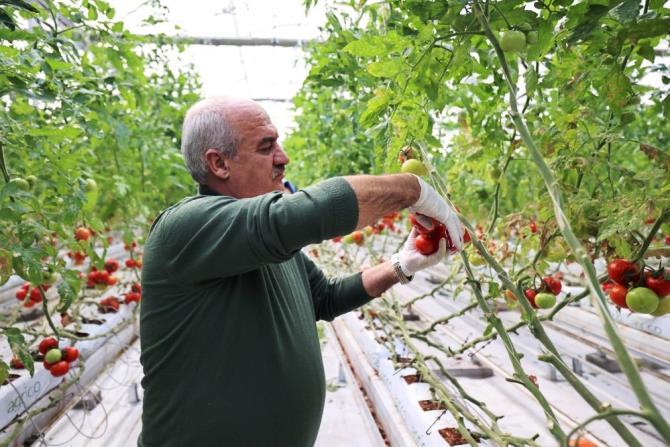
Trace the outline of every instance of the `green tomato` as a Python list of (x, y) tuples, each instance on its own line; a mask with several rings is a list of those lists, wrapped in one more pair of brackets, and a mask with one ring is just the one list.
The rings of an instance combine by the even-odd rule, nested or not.
[(538, 32), (536, 31), (529, 31), (526, 35), (526, 40), (528, 44), (532, 45), (538, 42)]
[(401, 173), (410, 173), (414, 174), (418, 176), (423, 176), (428, 174), (428, 171), (426, 167), (420, 160), (414, 159), (409, 159), (404, 162), (401, 167)]
[(61, 360), (62, 356), (62, 353), (60, 349), (51, 349), (46, 353), (45, 357), (45, 361), (50, 364), (53, 364)]
[(556, 296), (550, 293), (538, 293), (535, 297), (535, 302), (538, 307), (544, 309), (548, 309), (553, 307), (556, 303)]
[(532, 30), (532, 26), (527, 22), (523, 22), (516, 27), (522, 31), (527, 32)]
[(347, 244), (350, 244), (354, 242), (353, 236), (350, 234), (343, 236), (342, 241)]
[(35, 175), (30, 175), (26, 177), (26, 180), (29, 184), (30, 188), (33, 188), (35, 185), (38, 179), (37, 178)]
[(496, 166), (495, 166), (490, 169), (490, 174), (492, 179), (496, 181), (500, 178), (501, 172), (500, 168), (499, 168)]
[(94, 179), (90, 178), (84, 181), (84, 189), (86, 192), (90, 192), (97, 191), (98, 187), (97, 183)]
[(513, 53), (521, 51), (526, 48), (526, 36), (522, 31), (510, 30), (501, 33), (500, 43), (500, 47), (506, 52)]
[(643, 287), (637, 287), (629, 290), (626, 296), (626, 303), (630, 309), (635, 312), (649, 314), (653, 313), (659, 307), (659, 299), (657, 294), (649, 288)]
[(670, 296), (669, 296), (660, 300), (659, 304), (657, 308), (654, 312), (651, 313), (651, 315), (656, 316), (662, 316), (670, 313)]
[(52, 285), (56, 283), (60, 278), (59, 274), (55, 272), (52, 272), (46, 276), (43, 281), (44, 284), (48, 285)]
[(30, 190), (30, 186), (29, 182), (25, 179), (20, 177), (17, 177), (10, 180), (10, 183), (14, 185), (19, 189), (23, 191), (28, 191)]

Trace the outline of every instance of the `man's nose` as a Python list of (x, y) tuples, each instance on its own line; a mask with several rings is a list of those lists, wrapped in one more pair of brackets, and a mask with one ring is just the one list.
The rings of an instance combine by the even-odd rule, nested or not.
[(289, 157), (280, 145), (278, 145), (278, 149), (275, 153), (274, 164), (280, 165), (284, 165), (289, 163), (290, 161)]

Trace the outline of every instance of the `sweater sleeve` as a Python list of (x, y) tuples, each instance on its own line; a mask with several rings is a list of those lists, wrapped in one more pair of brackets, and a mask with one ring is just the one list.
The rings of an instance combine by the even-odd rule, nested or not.
[(363, 286), (361, 272), (346, 277), (338, 278), (327, 278), (319, 268), (303, 252), (301, 254), (308, 276), (317, 321), (318, 320), (324, 320), (331, 321), (338, 316), (355, 309), (369, 302), (373, 297), (369, 296)]
[(354, 229), (358, 219), (358, 206), (355, 194), (348, 182), (341, 178), (333, 178), (290, 195), (275, 192), (240, 200), (224, 196), (200, 196), (185, 202), (163, 214), (155, 224), (149, 239), (147, 252), (162, 253), (161, 267), (180, 283), (193, 284), (240, 274), (256, 269), (263, 265), (282, 262), (291, 258), (304, 246), (350, 232)]

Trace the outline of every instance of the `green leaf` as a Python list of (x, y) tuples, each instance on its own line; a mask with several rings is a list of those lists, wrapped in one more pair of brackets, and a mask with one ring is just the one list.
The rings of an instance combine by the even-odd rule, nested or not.
[(376, 77), (380, 77), (391, 78), (395, 76), (401, 72), (404, 68), (404, 64), (403, 60), (399, 59), (391, 59), (372, 63), (368, 65), (367, 69), (370, 74)]
[(361, 115), (359, 119), (362, 126), (369, 127), (374, 123), (383, 112), (389, 103), (391, 95), (389, 90), (380, 88), (375, 91), (375, 96), (368, 101), (366, 110)]
[(34, 374), (34, 362), (28, 348), (28, 346), (20, 329), (12, 327), (3, 329), (12, 351), (21, 361), (27, 370), (29, 371), (31, 376)]
[(380, 37), (374, 37), (365, 37), (359, 40), (353, 41), (346, 45), (342, 50), (346, 51), (355, 56), (368, 57), (373, 57), (385, 55), (387, 51), (383, 41)]
[(0, 387), (8, 377), (9, 375), (9, 367), (4, 361), (0, 360)]
[(631, 39), (637, 40), (645, 38), (655, 37), (670, 34), (670, 18), (658, 18), (652, 19), (641, 20), (633, 24), (624, 32), (625, 36)]
[(588, 10), (583, 19), (573, 30), (568, 40), (568, 44), (574, 44), (588, 39), (598, 26), (600, 19), (606, 15), (609, 11), (609, 7), (607, 6), (595, 4), (591, 4), (588, 9)]
[(655, 51), (653, 47), (649, 45), (642, 45), (638, 50), (638, 54), (639, 54), (645, 59), (651, 62), (652, 64), (655, 60), (656, 56)]
[(610, 15), (614, 17), (621, 23), (628, 23), (634, 20), (638, 16), (640, 7), (640, 2), (637, 0), (625, 0), (610, 11)]

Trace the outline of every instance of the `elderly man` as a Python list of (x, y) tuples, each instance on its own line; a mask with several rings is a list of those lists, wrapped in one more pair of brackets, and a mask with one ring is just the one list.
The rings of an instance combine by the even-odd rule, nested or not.
[(144, 388), (143, 429), (138, 444), (145, 446), (255, 446), (312, 447), (319, 429), (325, 397), (325, 379), (315, 321), (330, 320), (364, 304), (397, 283), (409, 281), (415, 272), (439, 262), (446, 252), (444, 239), (435, 255), (423, 256), (414, 249), (413, 232), (402, 250), (391, 260), (345, 278), (328, 279), (300, 248), (367, 226), (382, 216), (407, 207), (445, 223), (458, 249), (462, 247), (460, 224), (453, 210), (430, 186), (412, 174), (332, 178), (289, 195), (281, 193), (284, 167), (290, 160), (278, 143), (278, 133), (265, 111), (254, 101), (211, 97), (196, 104), (188, 111), (183, 127), (182, 150), (187, 167), (199, 186), (199, 195), (185, 199), (161, 213), (154, 222), (146, 243), (142, 278), (143, 292), (140, 326)]

